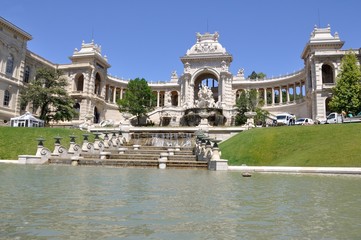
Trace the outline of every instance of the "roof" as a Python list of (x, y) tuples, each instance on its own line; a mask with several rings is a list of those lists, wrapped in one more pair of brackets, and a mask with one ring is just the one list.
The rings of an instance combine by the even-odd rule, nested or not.
[(28, 33), (15, 25), (2, 17), (0, 17), (0, 24), (1, 24), (12, 30), (18, 34), (22, 36), (27, 40), (31, 40), (32, 38), (31, 34)]
[(327, 28), (318, 28), (316, 25), (311, 33), (310, 38), (303, 51), (301, 56), (303, 59), (306, 58), (311, 49), (317, 47), (323, 49), (331, 50), (335, 50), (339, 49), (343, 46), (344, 42), (340, 40), (339, 34), (336, 31), (332, 37), (331, 31), (331, 27), (328, 24)]
[(44, 121), (37, 118), (33, 116), (30, 112), (26, 112), (25, 114), (18, 117), (11, 118), (11, 120), (30, 120), (40, 122), (44, 122)]
[(226, 50), (218, 41), (219, 35), (217, 31), (213, 34), (206, 32), (208, 33), (202, 34), (198, 33), (196, 34), (197, 42), (189, 49), (188, 49), (186, 55), (181, 58), (182, 60), (186, 59), (195, 58), (212, 58), (216, 57), (217, 58), (221, 56), (224, 58), (225, 56), (229, 57), (232, 62), (232, 57)]

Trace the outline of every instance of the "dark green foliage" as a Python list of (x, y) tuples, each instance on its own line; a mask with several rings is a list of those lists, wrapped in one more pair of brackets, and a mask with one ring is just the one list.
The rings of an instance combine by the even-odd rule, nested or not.
[(32, 103), (34, 107), (40, 107), (40, 119), (44, 120), (47, 125), (51, 121), (63, 121), (67, 120), (70, 121), (77, 113), (73, 108), (74, 102), (68, 94), (66, 88), (68, 84), (67, 80), (63, 77), (61, 71), (57, 70), (53, 70), (45, 68), (37, 68), (36, 78), (28, 84), (20, 91), (21, 105), (25, 105), (28, 103)]
[(123, 99), (119, 99), (117, 102), (120, 112), (128, 112), (137, 117), (137, 123), (139, 126), (139, 121), (142, 116), (146, 116), (147, 113), (154, 109), (156, 102), (156, 96), (153, 94), (151, 89), (144, 78), (141, 79), (137, 78), (129, 81), (125, 95)]
[(251, 71), (253, 72), (247, 77), (250, 79), (264, 79), (266, 76), (267, 75), (262, 72), (256, 73), (255, 71)]
[(246, 123), (247, 122), (247, 118), (245, 115), (246, 112), (256, 112), (257, 114), (255, 117), (255, 123), (259, 123), (257, 122), (261, 121), (263, 125), (263, 123), (268, 115), (269, 115), (269, 112), (260, 108), (264, 103), (263, 100), (258, 99), (257, 92), (255, 89), (252, 89), (248, 91), (241, 91), (239, 98), (237, 100), (236, 105), (238, 112), (235, 119), (235, 124), (237, 125), (241, 125)]
[(332, 89), (333, 93), (332, 100), (328, 103), (331, 110), (339, 113), (343, 112), (357, 114), (361, 109), (361, 87), (360, 83), (361, 77), (361, 73), (360, 68), (357, 64), (357, 58), (355, 54), (350, 52), (345, 55), (342, 59), (341, 64), (341, 70), (337, 77), (336, 86)]

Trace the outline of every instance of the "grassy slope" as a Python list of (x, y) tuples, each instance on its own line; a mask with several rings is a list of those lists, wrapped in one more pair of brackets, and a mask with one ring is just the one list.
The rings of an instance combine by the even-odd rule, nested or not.
[[(338, 124), (334, 125), (297, 126), (289, 127), (263, 128), (258, 128), (243, 132), (220, 144), (222, 152), (222, 158), (228, 159), (230, 165), (239, 165), (244, 164), (258, 166), (354, 166), (361, 167), (361, 143), (360, 139), (361, 131), (361, 124)], [(61, 142), (63, 146), (69, 147), (69, 135), (73, 134), (78, 136), (76, 142), (81, 145), (83, 131), (73, 129), (51, 128), (20, 128), (0, 127), (0, 159), (17, 159), (19, 154), (35, 154), (37, 142), (35, 139), (41, 136), (45, 138), (45, 146), (53, 151), (54, 143), (53, 137), (58, 136), (64, 137)], [(93, 136), (89, 141), (93, 141)]]
[[(18, 155), (26, 154), (27, 155), (35, 155), (37, 147), (37, 143), (36, 138), (40, 137), (40, 136), (46, 139), (44, 146), (48, 148), (52, 151), (54, 148), (54, 137), (58, 136), (62, 137), (61, 144), (65, 147), (69, 147), (69, 135), (73, 134), (77, 136), (76, 142), (81, 145), (83, 137), (82, 136), (85, 132), (78, 130), (74, 129), (52, 128), (22, 128), (0, 127), (0, 159), (18, 159)], [(90, 137), (89, 140), (93, 142), (94, 137)]]
[(361, 167), (361, 146), (360, 142), (361, 124), (334, 124), (332, 125), (298, 126), (255, 129), (243, 132), (231, 138), (220, 145), (222, 153), (222, 158), (229, 160), (229, 165), (239, 165), (244, 164), (256, 166), (338, 166), (342, 167), (349, 166), (354, 166)]

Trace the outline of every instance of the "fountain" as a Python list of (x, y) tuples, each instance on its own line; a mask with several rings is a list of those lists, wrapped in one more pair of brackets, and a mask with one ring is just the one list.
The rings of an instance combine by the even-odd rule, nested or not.
[(204, 85), (198, 90), (198, 98), (195, 102), (194, 107), (186, 109), (185, 114), (181, 121), (181, 125), (190, 126), (201, 126), (201, 128), (206, 128), (210, 125), (216, 126), (217, 125), (224, 125), (224, 117), (222, 114), (221, 103), (219, 102), (216, 103), (213, 97), (213, 93), (211, 89)]

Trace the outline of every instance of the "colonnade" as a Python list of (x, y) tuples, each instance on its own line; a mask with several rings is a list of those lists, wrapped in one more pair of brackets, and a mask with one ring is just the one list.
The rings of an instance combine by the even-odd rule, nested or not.
[[(153, 94), (156, 95), (157, 101), (157, 105), (155, 106), (160, 107), (167, 106), (167, 100), (170, 104), (170, 106), (179, 106), (180, 102), (180, 96), (179, 92), (175, 90), (171, 91), (166, 91), (156, 90), (158, 91), (153, 91)], [(109, 102), (110, 103), (116, 104), (116, 101), (123, 98), (126, 91), (126, 88), (107, 85), (104, 87), (106, 88), (105, 101)]]
[[(271, 106), (283, 104), (289, 104), (296, 103), (297, 100), (302, 99), (305, 97), (306, 93), (306, 88), (305, 83), (306, 82), (302, 81), (300, 82), (296, 82), (292, 84), (268, 87), (260, 88), (255, 88), (257, 92), (257, 95), (259, 99), (263, 99), (265, 106)], [(238, 89), (236, 94), (237, 98), (238, 99), (240, 95), (239, 92), (244, 90)]]
[(126, 89), (126, 88), (112, 86), (106, 85), (106, 90), (105, 101), (115, 104), (118, 99), (122, 99), (125, 93)]
[[(180, 96), (179, 92), (175, 90), (171, 91), (166, 91), (156, 90), (158, 91), (153, 91), (153, 94), (155, 94), (157, 98), (157, 107), (172, 106), (179, 106), (180, 102)], [(171, 104), (167, 104), (168, 101)]]

